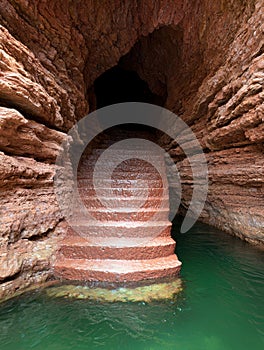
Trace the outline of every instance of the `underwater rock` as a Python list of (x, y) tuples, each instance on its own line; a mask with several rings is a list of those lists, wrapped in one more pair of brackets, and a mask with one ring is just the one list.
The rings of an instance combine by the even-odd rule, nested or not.
[(175, 279), (175, 280), (168, 282), (150, 284), (150, 285), (135, 287), (123, 287), (112, 289), (75, 285), (70, 285), (54, 286), (44, 289), (49, 297), (54, 297), (80, 299), (88, 299), (97, 301), (108, 302), (149, 302), (157, 300), (165, 300), (174, 299), (182, 290), (182, 284), (181, 279)]

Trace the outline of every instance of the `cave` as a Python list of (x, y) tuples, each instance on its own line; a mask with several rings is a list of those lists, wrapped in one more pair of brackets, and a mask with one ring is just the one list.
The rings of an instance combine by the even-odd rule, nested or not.
[[(80, 137), (84, 146), (78, 153), (75, 146), (70, 146), (73, 174), (78, 173), (73, 188), (77, 188), (77, 194), (71, 191), (69, 210), (72, 214), (71, 219), (67, 213), (65, 219), (69, 225), (66, 237), (60, 242), (56, 259), (54, 263), (54, 277), (67, 281), (78, 281), (115, 284), (119, 286), (127, 286), (132, 283), (149, 284), (166, 279), (175, 280), (178, 276), (181, 264), (175, 253), (175, 242), (170, 235), (171, 223), (168, 219), (171, 209), (166, 171), (165, 153), (159, 141), (163, 137), (162, 130), (148, 124), (150, 119), (160, 121), (162, 110), (155, 111), (152, 106), (162, 100), (150, 90), (147, 83), (141, 79), (136, 72), (124, 69), (117, 65), (104, 73), (95, 80), (94, 89), (96, 100), (96, 111), (77, 124), (78, 140), (73, 135), (73, 143), (78, 147)], [(91, 120), (95, 114), (100, 131), (92, 140), (88, 129), (94, 125)], [(67, 184), (66, 177), (61, 177), (60, 182)], [(59, 201), (64, 207), (64, 196)], [(138, 121), (133, 123), (131, 117)], [(116, 125), (111, 126), (112, 119)], [(79, 204), (78, 197), (84, 205)], [(68, 169), (65, 162), (66, 174)], [(62, 168), (64, 164), (57, 164)]]
[[(213, 2), (177, 0), (133, 1), (43, 1), (3, 0), (0, 6), (1, 59), (0, 64), (0, 188), (0, 301), (6, 301), (0, 309), (4, 316), (0, 320), (0, 348), (34, 347), (43, 331), (37, 327), (45, 321), (49, 329), (57, 316), (67, 338), (60, 331), (56, 345), (74, 344), (74, 334), (95, 334), (82, 340), (86, 347), (109, 344), (109, 348), (127, 347), (172, 348), (247, 348), (254, 343), (254, 349), (261, 349), (263, 329), (259, 324), (262, 305), (260, 287), (263, 282), (264, 209), (263, 47), (263, 0), (239, 0)], [(122, 284), (118, 300), (113, 285), (107, 287), (95, 279), (91, 285), (67, 285), (54, 272), (56, 258), (69, 226), (57, 197), (55, 185), (60, 168), (58, 161), (63, 150), (70, 150), (73, 142), (77, 152), (84, 147), (84, 139), (92, 129), (80, 127), (83, 119), (117, 104), (138, 102), (165, 109), (182, 120), (198, 141), (206, 162), (201, 162), (193, 139), (185, 131), (176, 140), (155, 128), (130, 122), (105, 130), (104, 124), (100, 125), (98, 136), (87, 149), (88, 153), (102, 146), (110, 146), (127, 138), (142, 137), (161, 146), (177, 168), (178, 179), (167, 170), (169, 192), (176, 193), (181, 184), (181, 197), (178, 220), (173, 223), (172, 235), (177, 242), (176, 251), (183, 264), (182, 281), (177, 280), (170, 284), (166, 277), (159, 286)], [(189, 214), (194, 188), (204, 189), (199, 171), (195, 179), (192, 167), (195, 163), (199, 167), (206, 163), (208, 180), (207, 196), (197, 223), (186, 233), (180, 233), (182, 222)], [(95, 255), (85, 243), (79, 251), (88, 251), (94, 259), (99, 253), (107, 256), (109, 247), (97, 248)], [(76, 321), (81, 313), (89, 328), (77, 321), (70, 326), (63, 323), (70, 313)], [(154, 296), (161, 295), (166, 298), (177, 289), (177, 296), (168, 304), (157, 301)], [(22, 339), (16, 331), (23, 328), (23, 334), (29, 334), (23, 325), (30, 321), (33, 335)], [(160, 179), (151, 166), (142, 162), (142, 173), (152, 172), (157, 184)], [(124, 245), (122, 256), (134, 260), (138, 255)], [(74, 155), (66, 156), (69, 177), (75, 165)], [(73, 245), (79, 244), (73, 236), (64, 251), (74, 256)], [(147, 245), (144, 252), (157, 259), (158, 251)], [(90, 205), (99, 205), (87, 191), (83, 198)], [(173, 244), (168, 239), (160, 251), (172, 252)], [(21, 305), (28, 305), (27, 320), (21, 313)], [(183, 333), (174, 332), (175, 316)], [(90, 300), (77, 305), (71, 302), (73, 298)], [(125, 168), (139, 167), (139, 163), (123, 163)], [(181, 334), (190, 334), (197, 326), (197, 334), (188, 339)], [(49, 348), (49, 339), (43, 334), (44, 348)], [(71, 190), (71, 178), (61, 192)], [(12, 302), (21, 317), (13, 317)], [(65, 298), (67, 305), (56, 301), (58, 296)], [(93, 304), (94, 290), (101, 297)], [(145, 208), (142, 219), (148, 216), (150, 209)], [(115, 251), (113, 256), (120, 259), (120, 252)], [(21, 294), (34, 289), (36, 294)], [(131, 302), (131, 288), (136, 291)], [(197, 197), (194, 204), (199, 205), (201, 200)], [(186, 322), (189, 310), (191, 322)], [(129, 264), (123, 267), (128, 273)]]
[(119, 65), (118, 65), (108, 70), (95, 80), (94, 85), (94, 91), (96, 98), (96, 108), (98, 109), (110, 105), (117, 103), (132, 102), (141, 102), (157, 104), (161, 104), (166, 101), (162, 101), (162, 97), (156, 95), (151, 92), (146, 82), (141, 79), (135, 71), (126, 70)]

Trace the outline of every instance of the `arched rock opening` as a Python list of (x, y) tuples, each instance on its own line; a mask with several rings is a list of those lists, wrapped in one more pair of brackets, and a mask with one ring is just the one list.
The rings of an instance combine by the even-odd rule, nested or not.
[(101, 108), (111, 104), (127, 102), (142, 102), (163, 105), (165, 101), (163, 97), (155, 94), (151, 92), (146, 82), (140, 78), (138, 74), (134, 71), (124, 69), (121, 65), (117, 65), (104, 73), (99, 77), (95, 81), (94, 86), (94, 90), (96, 98), (96, 109)]

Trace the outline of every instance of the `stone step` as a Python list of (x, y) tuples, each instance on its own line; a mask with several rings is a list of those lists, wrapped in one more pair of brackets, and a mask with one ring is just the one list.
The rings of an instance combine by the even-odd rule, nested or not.
[(81, 196), (82, 201), (85, 205), (87, 209), (93, 209), (105, 207), (102, 203), (107, 203), (107, 207), (114, 208), (120, 208), (120, 210), (127, 209), (127, 210), (131, 209), (131, 212), (134, 208), (147, 209), (151, 210), (159, 208), (166, 210), (169, 210), (169, 196), (157, 197), (151, 197), (143, 198), (137, 197), (124, 197), (120, 196), (116, 197), (104, 197), (100, 198), (102, 202), (94, 196), (87, 196), (84, 189)]
[(167, 277), (177, 276), (180, 270), (181, 264), (176, 255), (175, 254), (168, 256), (159, 258), (142, 260), (125, 260), (103, 259), (98, 260), (92, 259), (66, 259), (60, 256), (55, 263), (54, 267), (54, 271), (57, 276), (64, 279), (79, 281), (79, 280), (92, 281), (106, 281), (116, 283), (130, 281), (128, 282), (156, 279)]
[[(129, 189), (133, 188), (135, 189), (146, 188), (146, 186), (153, 188), (168, 188), (167, 184), (163, 184), (162, 180), (147, 180), (143, 181), (139, 180), (119, 179), (97, 179), (96, 183), (98, 187), (103, 188), (119, 188), (123, 189), (125, 188)], [(78, 178), (78, 184), (80, 187), (84, 187), (89, 188), (93, 187), (93, 181), (88, 179)]]
[[(107, 135), (102, 139), (100, 143), (95, 145), (94, 149), (97, 149), (108, 147), (114, 143), (115, 143), (115, 147), (118, 149), (123, 149), (124, 146), (127, 146), (123, 144), (118, 146), (116, 142), (122, 141), (133, 138), (143, 139), (138, 141), (141, 142), (146, 140), (150, 142), (156, 142), (154, 141), (156, 140), (152, 141), (149, 139), (149, 135), (145, 134), (141, 134), (135, 133), (136, 134), (131, 134), (131, 132), (123, 132), (118, 131), (118, 133), (114, 134), (112, 134), (108, 139)], [(135, 147), (142, 149), (142, 145), (137, 143)], [(149, 148), (150, 147), (145, 144), (144, 145), (146, 149), (145, 145)], [(129, 149), (131, 148), (130, 146)]]
[(77, 214), (81, 211), (81, 215), (85, 214), (88, 210), (89, 214), (92, 211), (100, 210), (110, 212), (119, 213), (123, 212), (127, 214), (135, 212), (140, 212), (145, 211), (149, 215), (151, 211), (156, 213), (161, 210), (163, 212), (169, 212), (170, 209), (167, 201), (161, 201), (163, 200), (153, 202), (145, 201), (147, 202), (142, 202), (138, 205), (131, 203), (131, 205), (125, 202), (121, 204), (119, 200), (112, 201), (112, 200), (108, 201), (107, 199), (101, 203), (99, 200), (89, 201), (82, 199), (85, 209), (83, 212), (79, 207)]
[[(131, 165), (134, 165), (137, 161), (137, 164), (141, 163), (142, 166), (146, 166), (150, 167), (153, 166), (157, 167), (156, 166), (160, 167), (165, 166), (165, 163), (163, 157), (153, 156), (146, 156), (143, 158), (140, 157), (140, 155), (136, 156), (135, 157), (135, 153), (133, 157), (128, 156), (124, 159), (117, 155), (116, 156), (112, 155), (108, 155), (106, 163), (109, 167), (111, 165), (120, 166), (125, 162), (127, 163), (132, 162)], [(81, 164), (86, 165), (95, 164), (99, 159), (99, 155), (91, 155), (85, 159), (81, 159), (80, 162)], [(100, 165), (103, 167), (104, 165), (105, 164)]]
[[(118, 164), (118, 169), (119, 169), (123, 171), (127, 171), (136, 172), (142, 170), (143, 167), (145, 172), (149, 172), (151, 173), (156, 166), (156, 162), (152, 165), (151, 163), (136, 159), (129, 159)], [(87, 158), (84, 159), (82, 158), (79, 163), (79, 169), (84, 168), (86, 167), (92, 171), (93, 171), (93, 166), (94, 166), (96, 162), (95, 160), (91, 161), (91, 159)], [(100, 169), (102, 169), (102, 171), (109, 170), (109, 164), (107, 163), (105, 164), (100, 165)], [(159, 167), (160, 171), (164, 171), (166, 170), (162, 168), (166, 165), (165, 164), (164, 162), (158, 162), (157, 164)]]
[[(108, 197), (119, 196), (123, 198), (132, 198), (134, 199), (138, 197), (142, 197), (142, 188), (112, 188), (112, 192), (109, 192), (109, 188), (100, 188), (101, 195), (104, 197)], [(83, 197), (87, 196), (89, 197), (93, 196), (97, 199), (97, 195), (94, 188), (85, 186), (85, 182), (80, 182), (82, 183), (78, 183), (78, 187), (80, 195)], [(155, 197), (167, 196), (168, 194), (168, 188), (148, 188), (148, 198)]]
[[(98, 150), (107, 148), (112, 145), (111, 144), (115, 143), (115, 150), (120, 151), (135, 149), (137, 149), (143, 151), (147, 151), (154, 152), (157, 150), (154, 150), (152, 144), (148, 145), (145, 142), (146, 139), (140, 140), (139, 139), (137, 143), (133, 140), (133, 145), (124, 143), (121, 145), (117, 145), (116, 142), (121, 140), (117, 140), (109, 139), (110, 140), (104, 139), (97, 146), (92, 149), (94, 150)], [(125, 140), (123, 135), (122, 134), (123, 141), (131, 138), (130, 134), (124, 134), (128, 136)], [(160, 152), (164, 152), (164, 150), (160, 149), (159, 150)], [(138, 138), (138, 136), (136, 136), (132, 138)], [(118, 137), (119, 139), (119, 135), (115, 135)], [(147, 143), (151, 141), (147, 140)], [(155, 139), (154, 141), (153, 142), (155, 143)]]
[(110, 237), (131, 238), (159, 237), (170, 236), (171, 224), (168, 220), (159, 222), (153, 221), (134, 221), (130, 222), (124, 221), (89, 221), (85, 221), (77, 220), (78, 224), (72, 226), (72, 230), (80, 233), (84, 237), (93, 239), (97, 237), (104, 238)]
[[(146, 209), (136, 210), (132, 208), (126, 208), (122, 210), (119, 207), (118, 211), (113, 208), (105, 208), (89, 209), (87, 208), (90, 215), (100, 221), (127, 221), (131, 222), (138, 221), (147, 221), (153, 218), (158, 221), (168, 220), (169, 213), (169, 209), (150, 209), (152, 210)], [(78, 216), (77, 214), (76, 219), (78, 223)]]
[(124, 257), (128, 260), (151, 259), (168, 256), (174, 253), (176, 243), (172, 238), (168, 237), (151, 238), (150, 240), (130, 239), (118, 239), (115, 237), (111, 237), (106, 239), (98, 238), (95, 242), (84, 239), (83, 237), (71, 235), (72, 236), (65, 237), (61, 243), (59, 254), (62, 254), (64, 258), (79, 259), (123, 259)]
[[(131, 128), (127, 129), (122, 126), (122, 127), (110, 130), (110, 132), (104, 132), (104, 137), (102, 141), (103, 142), (107, 143), (108, 142), (115, 142), (128, 138), (139, 138), (149, 140), (155, 140), (155, 138), (151, 137), (150, 133), (143, 130), (134, 130), (136, 129), (131, 130)], [(101, 147), (101, 143), (100, 142), (100, 146), (97, 147)]]
[(109, 157), (114, 156), (118, 157), (122, 156), (123, 158), (124, 154), (126, 156), (147, 156), (158, 158), (162, 158), (163, 159), (165, 155), (165, 151), (156, 152), (155, 150), (151, 149), (147, 149), (140, 147), (133, 146), (133, 149), (129, 148), (110, 148), (112, 149), (98, 148), (94, 149), (89, 153), (92, 155), (100, 155), (105, 151), (107, 151), (107, 155), (109, 155)]
[[(112, 141), (114, 140), (106, 140), (102, 140), (99, 145), (97, 145), (95, 149), (99, 150), (103, 150), (107, 149), (115, 144), (115, 150), (122, 151), (126, 150), (130, 150), (132, 149), (130, 145), (127, 145), (123, 144), (123, 147), (117, 147), (116, 141), (117, 142), (121, 141), (119, 140), (115, 140), (115, 142)], [(151, 146), (149, 147), (145, 147), (147, 146), (145, 143), (144, 147), (141, 145), (137, 144), (133, 142), (133, 149), (144, 151), (147, 151), (154, 152), (154, 150)], [(122, 141), (127, 140), (132, 138), (128, 135), (128, 137), (125, 137), (125, 135), (122, 135), (123, 137)], [(162, 152), (161, 148), (160, 151), (161, 152)], [(154, 142), (155, 144), (155, 141), (151, 141)]]
[[(117, 179), (119, 175), (120, 176), (124, 177), (125, 176), (128, 178), (135, 175), (140, 175), (144, 178), (149, 178), (152, 176), (157, 176), (160, 174), (162, 177), (167, 175), (164, 169), (160, 168), (159, 169), (154, 167), (148, 166), (150, 167), (143, 167), (142, 165), (137, 167), (131, 166), (133, 167), (124, 166), (120, 165), (115, 169), (114, 174), (114, 175)], [(78, 167), (78, 175), (83, 173), (91, 175), (93, 175), (94, 167), (82, 165)], [(105, 165), (101, 168), (102, 172), (98, 174), (99, 176), (104, 178), (107, 171), (109, 171), (109, 166)], [(142, 173), (138, 174), (138, 173), (144, 171), (144, 173)]]
[[(167, 182), (167, 178), (164, 172), (162, 173), (157, 172), (159, 171), (153, 172), (147, 172), (143, 169), (137, 169), (139, 170), (135, 172), (129, 171), (121, 171), (115, 172), (111, 174), (111, 180), (115, 179), (116, 180), (138, 180), (151, 181), (155, 180), (156, 181), (161, 179), (161, 178)], [(94, 173), (89, 169), (81, 168), (78, 172), (78, 179), (85, 179), (89, 180), (93, 179)], [(96, 173), (96, 179), (104, 180), (108, 179), (106, 177), (106, 172)], [(139, 172), (142, 171), (144, 172)]]
[[(139, 162), (140, 164), (141, 162), (141, 167), (152, 168), (162, 169), (165, 165), (164, 161), (162, 160), (156, 159), (152, 159), (144, 160), (142, 159), (138, 160), (138, 158), (132, 158), (128, 160), (129, 162), (133, 162), (130, 166), (134, 166), (137, 161), (138, 163), (136, 166), (139, 166)], [(115, 168), (116, 167), (122, 167), (124, 162), (119, 160), (121, 159), (119, 158), (117, 159), (109, 158), (106, 163), (100, 165), (100, 168), (103, 172), (104, 168), (109, 169), (109, 167)], [(98, 160), (98, 158), (90, 157), (89, 157), (84, 160), (81, 159), (78, 166), (79, 168), (84, 167), (93, 168)], [(128, 162), (128, 161), (127, 159), (126, 162)]]

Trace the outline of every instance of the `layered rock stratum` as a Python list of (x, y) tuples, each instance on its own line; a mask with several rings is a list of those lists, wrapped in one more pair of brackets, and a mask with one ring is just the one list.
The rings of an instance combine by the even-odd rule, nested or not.
[[(264, 0), (223, 0), (215, 2), (207, 0), (190, 1), (184, 0), (124, 1), (52, 1), (2, 0), (0, 6), (0, 99), (1, 103), (0, 114), (0, 238), (1, 242), (0, 253), (0, 296), (5, 296), (36, 283), (40, 283), (52, 277), (51, 265), (57, 242), (65, 231), (66, 226), (54, 194), (53, 183), (56, 168), (55, 160), (63, 141), (67, 140), (66, 133), (75, 123), (92, 109), (94, 98), (93, 85), (96, 78), (119, 62), (124, 68), (135, 70), (148, 84), (152, 92), (166, 99), (165, 106), (181, 117), (193, 130), (205, 151), (209, 170), (209, 192), (201, 220), (255, 244), (263, 245), (264, 231), (264, 172), (263, 143), (264, 139), (263, 104), (264, 56), (263, 52)], [(181, 149), (172, 142), (165, 145), (176, 162), (181, 175), (183, 188), (182, 213), (188, 206), (192, 192), (192, 179), (190, 166)]]

